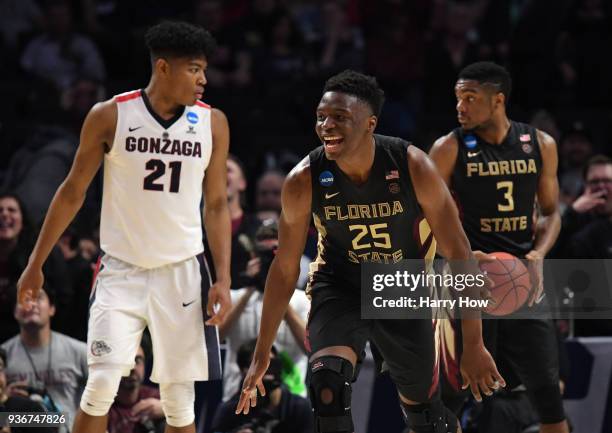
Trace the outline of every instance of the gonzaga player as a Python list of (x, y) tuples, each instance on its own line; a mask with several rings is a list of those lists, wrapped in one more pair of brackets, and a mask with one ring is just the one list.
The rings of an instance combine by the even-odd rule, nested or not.
[[(106, 429), (106, 415), (114, 399), (121, 376), (132, 368), (143, 330), (148, 326), (153, 340), (154, 363), (151, 380), (160, 383), (160, 395), (167, 422), (166, 432), (194, 432), (194, 380), (221, 379), (216, 325), (221, 322), (229, 307), (230, 221), (226, 196), (226, 161), (229, 139), (227, 119), (222, 112), (200, 102), (206, 82), (205, 72), (213, 41), (205, 30), (185, 23), (163, 23), (150, 28), (145, 38), (151, 54), (153, 72), (148, 88), (122, 94), (93, 107), (83, 125), (79, 147), (71, 170), (52, 201), (39, 237), (28, 264), (18, 284), (19, 300), (27, 308), (37, 297), (44, 280), (41, 268), (50, 251), (82, 205), (87, 188), (104, 160), (104, 186), (101, 223), (101, 247), (103, 251), (92, 292), (88, 334), (88, 354), (89, 376), (73, 429), (74, 433), (103, 433)], [(202, 222), (200, 207), (203, 192), (205, 197), (205, 222), (217, 277), (212, 286), (203, 255)]]

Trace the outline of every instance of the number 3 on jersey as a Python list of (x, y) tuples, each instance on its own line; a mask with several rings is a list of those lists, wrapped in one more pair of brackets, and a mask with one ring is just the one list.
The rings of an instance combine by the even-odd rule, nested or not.
[[(152, 172), (144, 178), (143, 188), (146, 190), (159, 191), (164, 191), (164, 183), (156, 183), (155, 181), (164, 175), (166, 171), (166, 164), (161, 159), (152, 159), (146, 162), (145, 169), (152, 171)], [(171, 171), (170, 180), (169, 191), (173, 193), (179, 193), (180, 181), (181, 161), (172, 161), (167, 164)]]

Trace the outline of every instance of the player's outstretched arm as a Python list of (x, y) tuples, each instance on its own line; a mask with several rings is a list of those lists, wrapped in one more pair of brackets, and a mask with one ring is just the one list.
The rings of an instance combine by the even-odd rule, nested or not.
[(529, 261), (529, 266), (532, 283), (534, 288), (528, 301), (529, 306), (540, 302), (544, 295), (543, 274), (543, 259), (554, 245), (559, 234), (561, 226), (561, 218), (559, 210), (559, 187), (557, 177), (558, 160), (556, 142), (550, 135), (538, 130), (537, 134), (542, 158), (542, 171), (539, 178), (537, 190), (537, 200), (540, 211), (536, 225), (534, 248), (525, 256)]
[[(469, 242), (460, 222), (456, 206), (444, 181), (427, 155), (415, 146), (409, 146), (408, 151), (408, 158), (410, 174), (418, 201), (430, 226), (438, 244), (442, 247), (447, 259), (456, 260), (470, 261), (476, 273), (478, 268), (474, 259)], [(490, 395), (492, 389), (497, 388), (498, 384), (505, 386), (505, 381), (499, 373), (491, 356), (484, 346), (482, 338), (482, 324), (480, 318), (468, 319), (462, 319), (463, 351), (461, 362), (461, 371), (465, 388), (470, 387), (475, 398), (480, 402), (481, 398), (480, 392)]]
[[(216, 273), (216, 280), (210, 289), (207, 302), (207, 313), (210, 319), (206, 321), (206, 325), (218, 325), (223, 322), (231, 307), (231, 299), (229, 291), (231, 282), (230, 271), (231, 239), (231, 223), (227, 200), (227, 168), (226, 164), (229, 148), (229, 128), (227, 119), (224, 113), (217, 109), (212, 109), (211, 118), (211, 123), (213, 144), (211, 158), (204, 179), (203, 188), (205, 201), (204, 212), (204, 223)], [(218, 311), (214, 311), (215, 304), (219, 306)]]
[(261, 394), (265, 395), (262, 379), (269, 364), (269, 354), (279, 326), (285, 314), (294, 291), (300, 269), (299, 265), (305, 244), (311, 216), (311, 203), (312, 197), (311, 176), (308, 156), (298, 164), (287, 177), (282, 192), (282, 210), (279, 222), (279, 243), (277, 253), (270, 267), (265, 286), (261, 324), (257, 343), (251, 365), (246, 375), (236, 413), (242, 412), (248, 414), (250, 407), (256, 405), (257, 387)]
[(44, 280), (42, 272), (42, 267), (53, 247), (81, 207), (85, 198), (87, 189), (98, 170), (103, 160), (106, 148), (111, 146), (115, 131), (117, 112), (116, 104), (112, 99), (95, 105), (88, 114), (82, 127), (79, 146), (69, 173), (54, 195), (35, 246), (30, 256), (29, 261), (17, 284), (18, 290), (18, 300), (25, 308), (29, 308), (28, 300), (35, 300)]

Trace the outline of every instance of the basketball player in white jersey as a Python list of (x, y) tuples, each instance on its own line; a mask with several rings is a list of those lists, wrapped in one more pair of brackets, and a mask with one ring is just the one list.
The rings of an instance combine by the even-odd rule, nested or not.
[[(166, 432), (194, 432), (194, 381), (221, 378), (217, 326), (230, 308), (230, 222), (226, 196), (226, 161), (229, 139), (228, 121), (223, 113), (199, 101), (204, 91), (207, 60), (214, 42), (206, 30), (184, 23), (165, 23), (152, 27), (145, 36), (151, 55), (153, 73), (147, 88), (122, 94), (93, 107), (84, 122), (79, 147), (71, 170), (52, 201), (39, 237), (28, 264), (18, 283), (19, 301), (28, 309), (36, 302), (43, 281), (42, 266), (53, 246), (81, 207), (89, 184), (104, 160), (104, 185), (101, 224), (101, 256), (92, 293), (88, 333), (89, 376), (72, 433), (103, 433), (107, 425), (106, 415), (116, 394), (121, 376), (130, 373), (144, 328), (148, 326), (153, 340), (154, 363), (151, 379), (160, 384), (161, 400), (167, 423)], [(205, 198), (205, 226), (218, 279), (211, 285), (203, 252), (201, 202), (203, 193)]]

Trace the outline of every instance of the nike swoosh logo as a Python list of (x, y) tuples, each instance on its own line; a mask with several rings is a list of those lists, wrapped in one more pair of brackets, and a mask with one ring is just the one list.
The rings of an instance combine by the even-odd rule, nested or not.
[(325, 199), (329, 199), (339, 194), (341, 192), (335, 192), (337, 193), (330, 194), (326, 193), (325, 195)]
[(186, 307), (194, 303), (196, 301), (195, 299), (190, 302), (186, 303), (182, 303), (182, 306), (185, 307)]
[(468, 151), (467, 156), (471, 158), (472, 157), (474, 157), (478, 155), (479, 153), (480, 155), (480, 151), (476, 152), (469, 152)]
[(141, 126), (137, 127), (134, 128), (130, 127), (128, 128), (130, 133), (131, 132), (132, 132), (141, 128), (143, 127)]

